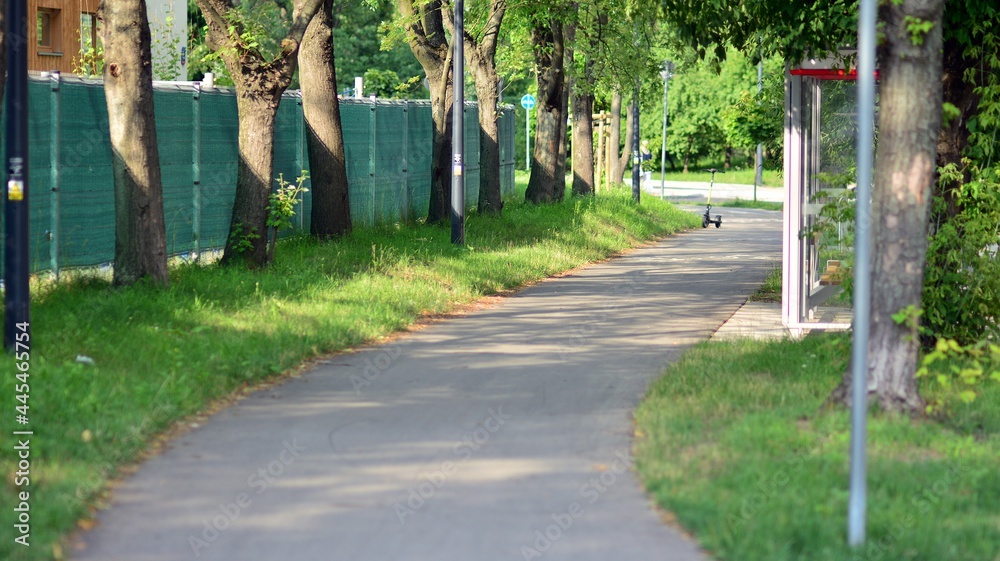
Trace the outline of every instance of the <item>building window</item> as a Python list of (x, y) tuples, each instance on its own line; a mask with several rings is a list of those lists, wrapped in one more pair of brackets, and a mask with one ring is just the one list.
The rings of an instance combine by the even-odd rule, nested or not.
[(44, 8), (39, 8), (36, 13), (36, 31), (37, 45), (39, 52), (53, 52), (59, 50), (59, 10)]
[(80, 30), (80, 46), (81, 52), (86, 52), (99, 46), (98, 27), (98, 22), (96, 14), (83, 12), (85, 13), (81, 13)]

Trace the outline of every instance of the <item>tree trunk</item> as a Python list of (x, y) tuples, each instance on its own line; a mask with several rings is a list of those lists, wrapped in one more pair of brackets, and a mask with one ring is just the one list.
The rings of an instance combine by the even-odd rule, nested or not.
[(565, 72), (563, 72), (563, 83), (559, 124), (559, 150), (557, 162), (556, 177), (556, 182), (554, 188), (554, 199), (561, 202), (565, 197), (568, 154), (568, 144), (567, 140), (568, 136), (569, 98), (570, 93), (566, 83)]
[[(563, 60), (564, 55), (562, 25), (556, 20), (537, 21), (532, 30), (532, 39), (537, 69), (538, 94), (536, 118), (536, 138), (532, 157), (531, 172), (525, 198), (527, 202), (537, 203), (556, 201), (557, 175), (559, 170), (560, 134), (563, 130), (565, 117), (562, 111), (564, 83)], [(565, 180), (563, 176), (562, 184), (565, 189)]]
[(572, 192), (574, 196), (590, 195), (594, 194), (595, 175), (594, 166), (593, 125), (592, 115), (594, 98), (591, 94), (582, 92), (573, 94), (573, 111), (574, 115), (573, 138), (574, 153), (573, 160), (573, 177)]
[(332, 12), (333, 0), (325, 0), (323, 7), (316, 13), (306, 30), (298, 57), (300, 79), (312, 191), (311, 234), (322, 239), (347, 235), (352, 230), (344, 143), (335, 70), (335, 58), (332, 37)]
[(278, 102), (266, 93), (245, 83), (245, 79), (235, 78), (237, 91), (243, 90), (244, 94), (238, 96), (239, 142), (239, 157), (236, 190), (229, 235), (222, 260), (226, 264), (242, 258), (252, 268), (266, 265), (268, 261), (267, 243), (268, 237), (267, 223), (269, 199), (272, 188), (274, 131)]
[(480, 128), (480, 184), (478, 204), (478, 213), (485, 215), (500, 215), (502, 210), (499, 135), (498, 119), (499, 79), (495, 64), (498, 36), (507, 7), (507, 0), (491, 0), (489, 17), (479, 39), (466, 30), (464, 37), (466, 46), (466, 60), (474, 76), (478, 102), (478, 116)]
[[(573, 112), (573, 161), (572, 165), (573, 173), (572, 192), (574, 196), (590, 195), (594, 193), (595, 174), (594, 169), (593, 125), (593, 89), (594, 83), (592, 58), (585, 54), (584, 68), (582, 80), (574, 75), (570, 77), (570, 86)], [(567, 42), (571, 45), (575, 44), (576, 27), (567, 25)], [(575, 69), (575, 49), (568, 49), (568, 66)]]
[(500, 215), (502, 207), (501, 192), (501, 178), (498, 119), (500, 114), (497, 109), (498, 97), (498, 78), (495, 67), (490, 60), (490, 63), (474, 64), (473, 69), (475, 77), (478, 105), (478, 113), (480, 129), (480, 184), (478, 204), (478, 212), (483, 215)]
[[(903, 0), (899, 5), (888, 3), (880, 8), (880, 19), (885, 22), (886, 43), (880, 50), (879, 142), (876, 157), (872, 215), (873, 244), (871, 318), (868, 348), (868, 392), (885, 412), (922, 413), (923, 402), (918, 393), (915, 376), (919, 351), (918, 318), (898, 324), (891, 316), (910, 307), (915, 311), (921, 307), (932, 182), (935, 178), (936, 144), (940, 130), (942, 98), (942, 38), (941, 29), (943, 0)], [(932, 22), (933, 26), (916, 45), (908, 28), (912, 18)], [(835, 396), (851, 396), (849, 374)]]
[[(963, 47), (956, 37), (944, 42), (943, 55), (943, 68), (942, 91), (943, 101), (954, 105), (960, 112), (959, 116), (944, 124), (938, 137), (937, 148), (937, 166), (942, 167), (953, 164), (963, 169), (962, 161), (969, 139), (968, 121), (979, 112), (979, 96), (975, 90), (975, 84), (966, 81), (964, 76), (966, 69), (979, 67), (978, 61), (966, 59)], [(955, 216), (959, 211), (959, 204), (953, 196), (954, 190), (961, 185), (949, 184), (936, 185), (939, 195), (948, 202), (947, 219)], [(962, 224), (956, 224), (960, 229)]]
[(612, 144), (613, 150), (617, 150), (621, 149), (620, 156), (615, 154), (616, 158), (613, 158), (614, 174), (612, 175), (613, 181), (619, 184), (624, 183), (624, 173), (632, 155), (633, 130), (634, 126), (634, 113), (630, 110), (627, 111), (625, 140), (623, 144), (620, 135), (620, 127), (622, 100), (620, 92), (616, 92), (613, 97), (612, 107), (612, 111), (615, 111), (614, 96), (617, 96), (618, 104), (618, 119), (616, 124), (613, 112), (612, 131)]
[(450, 208), (452, 183), (451, 179), (452, 149), (452, 141), (454, 92), (451, 81), (450, 55), (445, 60), (444, 67), (439, 74), (427, 73), (432, 89), (431, 97), (433, 126), (432, 155), (432, 169), (431, 192), (427, 223), (448, 223), (450, 219)]
[(165, 285), (168, 281), (165, 226), (161, 177), (154, 114), (150, 44), (151, 40), (145, 0), (120, 0), (112, 2), (102, 2), (99, 8), (100, 17), (103, 21), (103, 37), (105, 62), (104, 83), (113, 156), (113, 169), (115, 192), (115, 252), (113, 282), (117, 285), (131, 285), (145, 276)]
[(620, 184), (624, 172), (622, 168), (619, 164), (619, 151), (621, 147), (621, 112), (623, 99), (619, 89), (614, 89), (612, 96), (610, 114), (611, 115), (609, 145), (611, 156), (608, 166), (608, 170), (609, 183), (619, 182)]
[(451, 141), (453, 117), (453, 100), (454, 92), (451, 86), (451, 67), (452, 50), (446, 38), (441, 0), (433, 0), (415, 5), (414, 0), (397, 0), (397, 5), (406, 23), (407, 40), (412, 52), (424, 70), (430, 86), (433, 127), (431, 189), (427, 223), (448, 222), (450, 218), (452, 146)]
[(246, 31), (239, 17), (233, 18), (235, 7), (233, 0), (195, 0), (206, 20), (206, 42), (211, 49), (220, 55), (233, 79), (236, 91), (239, 120), (239, 157), (236, 191), (229, 234), (221, 263), (230, 263), (241, 260), (254, 269), (268, 264), (268, 230), (266, 225), (273, 175), (273, 153), (275, 117), (282, 95), (289, 85), (295, 72), (299, 46), (313, 17), (323, 4), (323, 0), (294, 0), (291, 24), (285, 37), (281, 42), (281, 50), (273, 60), (265, 60), (258, 49), (245, 47), (241, 38)]

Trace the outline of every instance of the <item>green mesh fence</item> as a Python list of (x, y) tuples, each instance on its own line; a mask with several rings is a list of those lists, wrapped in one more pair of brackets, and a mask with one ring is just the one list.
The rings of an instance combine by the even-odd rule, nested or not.
[[(29, 87), (30, 252), (32, 271), (99, 265), (114, 260), (114, 192), (106, 105), (101, 81), (72, 78), (55, 79), (31, 77)], [(204, 92), (190, 84), (162, 83), (155, 87), (154, 98), (163, 188), (168, 252), (173, 255), (223, 248), (229, 231), (238, 159), (238, 125), (235, 93), (223, 87)], [(352, 218), (358, 226), (425, 218), (428, 209), (431, 177), (432, 124), (430, 102), (346, 99), (341, 104)], [(300, 92), (289, 92), (284, 96), (276, 118), (274, 172), (291, 182), (309, 167)], [(465, 107), (466, 201), (471, 208), (477, 204), (480, 180), (478, 115), (475, 103)], [(514, 191), (514, 110), (507, 105), (500, 119), (501, 187), (506, 196)], [(309, 231), (311, 193), (306, 193), (295, 219), (299, 230)]]

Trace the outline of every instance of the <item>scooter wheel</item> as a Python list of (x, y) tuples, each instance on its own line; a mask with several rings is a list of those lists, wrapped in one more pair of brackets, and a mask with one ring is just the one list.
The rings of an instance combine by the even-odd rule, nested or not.
[(720, 228), (721, 226), (721, 220), (714, 223), (716, 228)]
[(704, 219), (703, 219), (702, 223), (702, 227), (705, 228), (709, 227), (708, 226), (708, 221)]

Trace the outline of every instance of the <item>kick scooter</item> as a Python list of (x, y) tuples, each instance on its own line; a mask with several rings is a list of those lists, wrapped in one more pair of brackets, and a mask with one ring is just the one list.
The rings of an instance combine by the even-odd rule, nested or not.
[(721, 215), (716, 215), (714, 220), (710, 217), (710, 212), (712, 208), (711, 202), (712, 190), (714, 186), (714, 175), (718, 170), (713, 168), (704, 170), (712, 173), (711, 178), (706, 210), (703, 216), (702, 225), (703, 228), (707, 228), (710, 223), (715, 225), (716, 229), (721, 227), (722, 219)]

